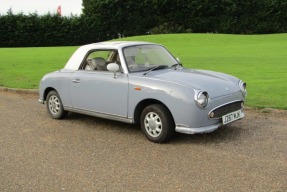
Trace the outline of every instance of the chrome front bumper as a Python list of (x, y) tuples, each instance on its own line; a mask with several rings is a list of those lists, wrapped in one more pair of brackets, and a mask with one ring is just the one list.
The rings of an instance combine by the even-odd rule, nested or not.
[(44, 104), (44, 101), (41, 99), (37, 100), (42, 104)]
[(187, 134), (191, 134), (206, 133), (212, 132), (219, 128), (219, 127), (223, 125), (222, 123), (218, 123), (216, 124), (215, 124), (207, 126), (196, 128), (186, 127), (182, 125), (177, 125), (175, 129), (176, 132)]
[[(218, 123), (206, 126), (195, 128), (190, 127), (182, 125), (176, 125), (175, 130), (177, 132), (186, 134), (190, 134), (207, 133), (212, 132), (219, 128), (219, 127), (223, 125), (223, 123), (221, 122)], [(242, 111), (242, 116), (241, 118), (236, 120), (241, 120), (244, 116), (245, 118), (245, 113), (243, 112)], [(231, 121), (230, 123), (232, 123)]]

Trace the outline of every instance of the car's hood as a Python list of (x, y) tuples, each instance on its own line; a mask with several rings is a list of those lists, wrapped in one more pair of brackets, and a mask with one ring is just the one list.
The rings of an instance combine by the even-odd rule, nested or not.
[(238, 79), (229, 75), (221, 73), (210, 71), (203, 70), (183, 69), (174, 70), (170, 69), (168, 70), (159, 70), (153, 71), (144, 76), (148, 78), (152, 78), (178, 84), (189, 87), (196, 90), (202, 90), (207, 91), (212, 98), (233, 93), (240, 90), (238, 84)]

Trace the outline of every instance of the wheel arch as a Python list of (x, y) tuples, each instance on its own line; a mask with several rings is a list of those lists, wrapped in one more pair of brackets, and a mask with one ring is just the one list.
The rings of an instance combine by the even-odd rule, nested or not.
[[(169, 108), (162, 102), (156, 99), (145, 99), (141, 101), (140, 101), (135, 108), (134, 113), (134, 123), (140, 123), (140, 117), (142, 112), (144, 108), (150, 105), (155, 104), (160, 104), (164, 106), (168, 110), (172, 117), (173, 118), (172, 114)], [(174, 122), (174, 119), (173, 120)]]
[(44, 92), (43, 97), (43, 101), (46, 101), (47, 96), (50, 91), (56, 91), (58, 94), (58, 92), (55, 88), (51, 87), (47, 87)]

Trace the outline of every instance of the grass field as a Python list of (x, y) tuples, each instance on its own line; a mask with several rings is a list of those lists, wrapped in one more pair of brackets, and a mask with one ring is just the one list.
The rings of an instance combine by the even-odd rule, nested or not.
[(47, 47), (43, 48), (0, 48), (0, 86), (10, 87), (17, 88), (30, 88), (34, 89), (38, 88), (38, 85), (42, 76), (47, 73), (62, 68), (69, 58), (78, 47)]
[[(287, 84), (287, 56), (286, 52), (287, 48), (287, 34), (263, 35), (233, 35), (211, 34), (170, 34), (166, 35), (155, 35), (141, 36), (126, 38), (120, 40), (133, 40), (146, 41), (158, 43), (165, 45), (175, 57), (179, 57), (184, 66), (190, 68), (197, 68), (218, 71), (234, 75), (247, 82), (248, 88), (248, 96), (246, 104), (249, 106), (261, 108), (265, 107), (287, 109)], [(0, 86), (22, 88), (37, 88), (41, 77), (46, 73), (62, 68), (77, 47), (52, 47), (48, 48), (0, 48)]]

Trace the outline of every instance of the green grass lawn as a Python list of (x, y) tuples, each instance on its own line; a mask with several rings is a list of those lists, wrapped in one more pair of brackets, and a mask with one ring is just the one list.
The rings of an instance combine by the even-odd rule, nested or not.
[[(121, 39), (122, 40), (128, 40), (147, 41), (162, 44), (168, 48), (175, 57), (179, 57), (184, 66), (190, 68), (197, 68), (218, 71), (233, 75), (247, 82), (248, 88), (248, 95), (246, 105), (261, 108), (265, 107), (287, 109), (287, 84), (287, 54), (285, 53), (287, 49), (287, 34), (263, 35), (233, 35), (211, 34), (169, 34), (167, 35), (156, 35), (140, 36)], [(77, 47), (53, 47), (49, 48), (4, 48), (0, 49), (0, 86), (24, 88), (37, 88), (41, 77), (46, 73), (62, 68)]]
[(43, 47), (41, 48), (0, 48), (0, 86), (8, 87), (12, 88), (16, 88), (37, 89), (39, 84), (40, 80), (44, 74), (57, 70), (63, 67), (73, 53), (78, 47)]

